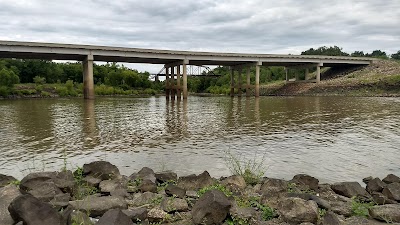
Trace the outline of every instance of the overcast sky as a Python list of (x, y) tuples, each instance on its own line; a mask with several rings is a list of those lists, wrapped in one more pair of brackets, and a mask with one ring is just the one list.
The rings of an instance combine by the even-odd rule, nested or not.
[(298, 54), (312, 47), (329, 46), (337, 45), (347, 52), (358, 50), (369, 52), (378, 48), (390, 54), (400, 51), (400, 0), (274, 0), (161, 0), (155, 1), (143, 0), (0, 0), (0, 40), (51, 42), (101, 45), (179, 50), (216, 51), (229, 52)]

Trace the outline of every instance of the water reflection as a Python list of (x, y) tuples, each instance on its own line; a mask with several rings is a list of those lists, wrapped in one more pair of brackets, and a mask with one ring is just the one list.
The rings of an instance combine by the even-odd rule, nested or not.
[(245, 98), (215, 97), (209, 98), (191, 96), (188, 100), (167, 100), (163, 98), (99, 98), (94, 101), (85, 101), (81, 99), (57, 99), (0, 101), (0, 173), (8, 173), (20, 177), (24, 175), (21, 171), (37, 160), (46, 165), (46, 169), (60, 169), (67, 158), (71, 168), (93, 160), (107, 160), (119, 166), (123, 173), (128, 174), (144, 166), (148, 166), (158, 170), (162, 167), (174, 170), (181, 174), (199, 173), (208, 169), (213, 176), (229, 175), (229, 171), (223, 160), (224, 152), (229, 151), (242, 157), (266, 156), (267, 175), (273, 177), (290, 178), (297, 173), (307, 173), (328, 181), (359, 180), (365, 176), (383, 176), (390, 172), (399, 173), (400, 119), (400, 106), (397, 99), (384, 98), (280, 97)]

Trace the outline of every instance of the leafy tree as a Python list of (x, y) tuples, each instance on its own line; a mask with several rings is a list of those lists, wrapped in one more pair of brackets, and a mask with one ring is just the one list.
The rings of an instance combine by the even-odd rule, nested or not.
[(363, 51), (356, 51), (352, 53), (351, 56), (354, 57), (364, 57), (365, 55)]
[(301, 53), (301, 55), (320, 55), (337, 56), (349, 56), (349, 54), (341, 50), (343, 49), (337, 46), (329, 47), (324, 46), (316, 49), (311, 48)]
[(375, 50), (370, 54), (365, 55), (369, 57), (373, 57), (387, 59), (388, 57), (386, 53), (386, 52), (379, 50)]
[(393, 59), (400, 60), (400, 50), (396, 53), (391, 55), (392, 60)]
[(18, 75), (15, 74), (12, 70), (8, 70), (5, 68), (4, 68), (0, 70), (0, 86), (13, 87), (13, 85), (19, 83), (19, 79)]

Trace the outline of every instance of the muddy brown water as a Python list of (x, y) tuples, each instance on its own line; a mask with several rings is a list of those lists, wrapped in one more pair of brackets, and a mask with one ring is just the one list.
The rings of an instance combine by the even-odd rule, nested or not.
[(106, 160), (118, 166), (122, 174), (128, 175), (145, 166), (158, 170), (174, 170), (181, 176), (208, 170), (213, 177), (230, 175), (230, 171), (226, 159), (227, 152), (240, 160), (262, 162), (266, 176), (288, 179), (299, 173), (305, 173), (317, 177), (323, 182), (348, 181), (358, 181), (367, 176), (383, 177), (390, 172), (400, 175), (400, 98), (315, 97), (262, 97), (258, 98), (202, 97), (190, 96), (187, 101), (166, 101), (165, 97), (135, 98), (98, 98), (94, 101), (86, 101), (82, 99), (52, 99), (0, 100), (0, 173), (12, 175), (20, 179), (29, 172), (48, 170), (60, 170), (65, 164), (69, 170), (95, 160)]

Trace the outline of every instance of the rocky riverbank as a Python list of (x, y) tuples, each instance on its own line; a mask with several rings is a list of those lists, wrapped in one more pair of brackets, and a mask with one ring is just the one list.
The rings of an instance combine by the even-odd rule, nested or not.
[(320, 184), (318, 179), (304, 174), (295, 175), (291, 181), (269, 178), (263, 178), (247, 185), (245, 177), (235, 175), (218, 179), (212, 178), (207, 171), (200, 174), (179, 177), (173, 172), (156, 172), (146, 167), (129, 176), (121, 175), (116, 166), (104, 161), (98, 161), (87, 164), (73, 172), (67, 170), (59, 172), (38, 172), (29, 174), (20, 181), (10, 176), (0, 175), (0, 225), (26, 224), (31, 225), (91, 225), (171, 224), (180, 225), (203, 224), (257, 224), (261, 225), (288, 224), (320, 224), (324, 225), (349, 224), (382, 224), (389, 223), (400, 224), (400, 178), (392, 174), (382, 179), (369, 177), (364, 179), (366, 189), (356, 182), (346, 182), (331, 184)]

